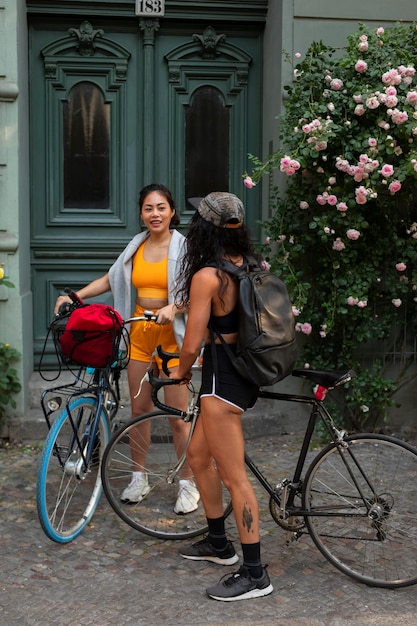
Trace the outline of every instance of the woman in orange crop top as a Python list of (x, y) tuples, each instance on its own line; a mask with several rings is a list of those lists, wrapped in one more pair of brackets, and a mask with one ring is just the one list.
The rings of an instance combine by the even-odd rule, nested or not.
[[(138, 203), (141, 218), (146, 230), (135, 236), (105, 275), (79, 290), (78, 295), (83, 300), (95, 297), (111, 290), (113, 294), (115, 307), (125, 319), (131, 316), (131, 290), (133, 285), (136, 293), (136, 304), (133, 316), (141, 316), (144, 310), (152, 310), (157, 316), (157, 322), (139, 322), (131, 324), (130, 335), (130, 359), (127, 371), (131, 402), (131, 414), (133, 418), (153, 410), (150, 383), (144, 383), (140, 393), (136, 398), (139, 384), (147, 370), (154, 350), (159, 343), (165, 351), (178, 353), (181, 347), (185, 329), (185, 311), (177, 307), (174, 300), (177, 274), (183, 252), (185, 239), (183, 235), (173, 228), (179, 223), (174, 200), (170, 191), (163, 185), (151, 184), (141, 190)], [(132, 444), (132, 479), (121, 495), (121, 501), (128, 503), (137, 503), (144, 499), (150, 490), (148, 476), (142, 470), (145, 465), (146, 454), (137, 455)], [(173, 510), (178, 514), (187, 514), (197, 509), (200, 497), (189, 466), (185, 465), (182, 471), (177, 499)], [(185, 410), (188, 402), (188, 389), (184, 386), (169, 386), (164, 388), (165, 404)], [(176, 448), (181, 455), (188, 434), (189, 426), (180, 420), (172, 420), (173, 436)], [(142, 442), (150, 437), (142, 425), (134, 429), (135, 436)], [(68, 298), (61, 295), (56, 301), (55, 312)], [(178, 361), (171, 360), (169, 366), (175, 376)], [(160, 377), (166, 377), (161, 368), (161, 361), (156, 358)]]

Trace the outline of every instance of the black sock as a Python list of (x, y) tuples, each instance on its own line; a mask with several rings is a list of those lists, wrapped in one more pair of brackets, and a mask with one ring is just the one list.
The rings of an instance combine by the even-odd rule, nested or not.
[(263, 573), (263, 567), (261, 562), (260, 549), (260, 542), (252, 544), (242, 544), (243, 564), (248, 570), (250, 575), (254, 578), (260, 578)]
[(224, 516), (217, 518), (207, 518), (207, 521), (209, 530), (208, 535), (208, 539), (211, 544), (216, 550), (220, 550), (224, 549), (227, 543), (227, 538), (225, 530)]

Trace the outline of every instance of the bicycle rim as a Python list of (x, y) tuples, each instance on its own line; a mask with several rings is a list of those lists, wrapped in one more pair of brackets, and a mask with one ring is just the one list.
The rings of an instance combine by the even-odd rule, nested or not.
[(341, 450), (332, 444), (323, 450), (313, 461), (307, 473), (304, 484), (303, 505), (309, 512), (306, 523), (314, 543), (325, 557), (340, 570), (358, 581), (371, 586), (391, 588), (408, 586), (417, 583), (417, 451), (407, 444), (388, 436), (367, 434), (347, 437), (347, 447)]
[[(200, 500), (197, 510), (185, 515), (179, 515), (174, 512), (174, 507), (177, 497), (181, 472), (178, 468), (178, 456), (173, 439), (172, 422), (181, 418), (156, 411), (149, 414), (143, 415), (126, 425), (113, 436), (104, 453), (102, 465), (102, 478), (104, 491), (110, 504), (118, 516), (133, 528), (150, 536), (165, 539), (184, 539), (194, 537), (207, 532), (206, 517)], [(130, 482), (132, 471), (132, 453), (136, 456), (142, 454), (146, 460), (141, 471), (147, 474), (150, 490), (144, 499), (138, 504), (128, 504), (121, 501), (121, 494)], [(149, 433), (147, 437), (140, 434), (145, 432)], [(227, 515), (231, 510), (230, 505), (227, 509)]]
[(70, 402), (69, 407), (76, 429), (76, 436), (66, 409), (60, 413), (54, 422), (47, 436), (39, 464), (37, 480), (37, 508), (41, 527), (49, 538), (59, 543), (70, 542), (81, 533), (91, 520), (99, 501), (102, 491), (100, 473), (100, 461), (105, 447), (109, 439), (108, 420), (103, 409), (95, 437), (94, 450), (88, 468), (84, 464), (85, 455), (90, 438), (97, 409), (97, 399), (81, 397)]

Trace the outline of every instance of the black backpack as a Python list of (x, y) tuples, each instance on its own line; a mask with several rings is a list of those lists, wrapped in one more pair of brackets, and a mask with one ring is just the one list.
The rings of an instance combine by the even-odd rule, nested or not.
[[(213, 326), (209, 327), (212, 336), (214, 332), (218, 336), (234, 366), (241, 376), (259, 386), (268, 386), (280, 381), (291, 373), (294, 367), (297, 355), (294, 317), (291, 304), (286, 287), (282, 280), (274, 274), (261, 268), (253, 257), (249, 257), (241, 267), (235, 266), (232, 262), (222, 259), (210, 265), (231, 274), (239, 281), (239, 300), (238, 304), (239, 318), (238, 338), (236, 356), (230, 349), (222, 337)], [(214, 335), (210, 339), (214, 344)]]

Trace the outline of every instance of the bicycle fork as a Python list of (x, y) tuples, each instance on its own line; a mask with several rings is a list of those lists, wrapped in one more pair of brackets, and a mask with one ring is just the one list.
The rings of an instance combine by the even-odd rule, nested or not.
[[(97, 442), (96, 440), (99, 432), (98, 425), (101, 414), (101, 401), (99, 401), (94, 419), (89, 419), (84, 431), (81, 434), (81, 440), (78, 431), (79, 427), (82, 423), (84, 408), (80, 407), (75, 424), (67, 402), (67, 414), (73, 430), (73, 436), (71, 440), (69, 449), (70, 455), (64, 462), (63, 467), (65, 474), (73, 476), (79, 480), (84, 480), (88, 470), (88, 466), (93, 456), (94, 448)], [(77, 457), (72, 460), (71, 455), (75, 455)], [(90, 435), (94, 432), (94, 436)]]

